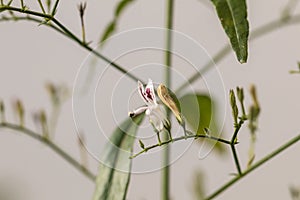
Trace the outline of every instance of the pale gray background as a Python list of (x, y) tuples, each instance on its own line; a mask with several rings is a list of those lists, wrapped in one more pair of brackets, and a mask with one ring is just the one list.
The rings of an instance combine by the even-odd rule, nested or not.
[[(257, 144), (257, 159), (262, 157), (298, 133), (299, 129), (299, 75), (289, 75), (288, 70), (296, 68), (296, 63), (299, 58), (299, 38), (300, 30), (299, 26), (290, 26), (272, 33), (250, 43), (248, 64), (239, 65), (232, 53), (218, 65), (223, 78), (226, 90), (240, 85), (246, 88), (253, 82), (258, 86), (258, 93), (262, 108)], [(5, 100), (7, 107), (11, 106), (11, 101), (16, 97), (21, 98), (26, 106), (28, 117), (34, 111), (44, 107), (49, 109), (50, 105), (44, 89), (44, 82), (48, 80), (65, 83), (72, 87), (77, 70), (87, 53), (76, 44), (46, 27), (26, 22), (0, 23), (1, 34), (0, 41), (1, 68), (0, 83), (1, 98)], [(8, 188), (21, 195), (21, 199), (42, 200), (53, 199), (91, 199), (94, 188), (93, 184), (75, 170), (68, 164), (46, 147), (22, 134), (1, 130), (0, 139), (0, 189)], [(300, 185), (299, 167), (300, 169), (299, 154), (300, 146), (297, 144), (232, 187), (216, 199), (289, 199), (288, 185)], [(198, 160), (198, 154), (199, 146), (195, 145), (171, 167), (172, 182), (171, 187), (172, 199), (193, 199), (193, 181), (194, 173), (198, 168), (205, 171), (207, 193), (210, 193), (231, 178), (228, 173), (236, 172), (231, 157), (223, 158), (212, 155), (203, 160)], [(203, 45), (212, 56), (228, 41), (212, 8), (195, 0), (191, 1), (177, 0), (175, 14), (175, 29), (189, 35)], [(148, 1), (142, 0), (136, 2), (129, 8), (120, 21), (120, 31), (140, 27), (149, 26), (164, 27), (164, 1), (156, 0)], [(88, 4), (86, 23), (88, 40), (97, 41), (100, 32), (111, 18), (114, 6), (117, 1), (102, 1), (90, 0)], [(160, 172), (132, 176), (128, 199), (158, 199), (160, 195)], [(63, 109), (55, 141), (72, 155), (79, 158), (79, 154), (71, 110), (71, 101), (67, 101)], [(286, 1), (264, 1), (254, 0), (248, 1), (250, 25), (252, 29), (279, 17), (281, 10)], [(57, 17), (72, 30), (80, 34), (79, 18), (76, 7), (79, 1), (61, 1)], [(241, 132), (240, 139), (241, 143), (238, 148), (243, 168), (247, 160), (247, 153), (249, 137), (248, 131), (245, 127)], [(228, 111), (225, 128), (225, 132), (230, 133), (232, 121)], [(96, 172), (97, 163), (91, 159), (90, 163), (92, 170)], [(8, 108), (8, 118), (13, 121), (12, 109)], [(33, 10), (36, 3), (32, 1), (28, 3)], [(27, 117), (28, 124), (32, 127), (31, 118)]]

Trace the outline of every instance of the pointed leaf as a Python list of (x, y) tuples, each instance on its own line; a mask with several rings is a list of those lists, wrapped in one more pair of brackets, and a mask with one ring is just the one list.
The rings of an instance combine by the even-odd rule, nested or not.
[(129, 159), (132, 153), (132, 149), (136, 133), (138, 129), (138, 125), (142, 122), (144, 115), (139, 115), (139, 116), (125, 120), (113, 133), (105, 147), (102, 156), (101, 163), (99, 167), (99, 173), (97, 177), (96, 184), (96, 191), (95, 189), (93, 200), (105, 200), (107, 199), (122, 200), (126, 198), (127, 191), (129, 183), (131, 167), (131, 159)]
[[(198, 134), (206, 134), (205, 132), (205, 128), (209, 128), (211, 135), (213, 135), (218, 132), (218, 127), (215, 119), (214, 118), (215, 114), (212, 112), (215, 111), (212, 100), (208, 95), (202, 94), (187, 94), (185, 95), (179, 99), (181, 105), (182, 113), (185, 118), (185, 119), (190, 126), (193, 132), (197, 133)], [(222, 144), (218, 143), (216, 143), (216, 148), (220, 153), (224, 152), (224, 149)]]
[(112, 35), (116, 30), (117, 24), (120, 18), (120, 16), (130, 4), (134, 2), (134, 0), (121, 0), (117, 5), (114, 12), (114, 17), (112, 21), (107, 25), (100, 39), (100, 43), (103, 44), (102, 42), (104, 41)]
[(215, 6), (218, 16), (225, 31), (227, 35), (230, 40), (231, 45), (236, 54), (237, 58), (240, 63), (244, 63), (247, 61), (248, 53), (248, 42), (249, 28), (249, 24), (247, 18), (247, 11), (246, 0), (211, 0)]

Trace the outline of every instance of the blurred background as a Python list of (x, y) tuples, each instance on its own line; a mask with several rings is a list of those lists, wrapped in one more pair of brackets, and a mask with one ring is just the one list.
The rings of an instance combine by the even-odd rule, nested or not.
[[(256, 151), (256, 160), (261, 158), (291, 138), (299, 133), (300, 96), (299, 91), (300, 75), (291, 75), (288, 71), (296, 69), (299, 58), (299, 46), (300, 24), (284, 27), (261, 37), (249, 43), (249, 61), (241, 66), (236, 60), (235, 55), (231, 53), (217, 65), (222, 77), (226, 92), (239, 85), (246, 89), (246, 98), (250, 99), (248, 89), (251, 83), (257, 85), (258, 98), (262, 107), (257, 136)], [(64, 84), (72, 88), (78, 69), (88, 53), (72, 41), (44, 26), (39, 26), (34, 23), (22, 21), (23, 22), (0, 22), (0, 55), (1, 61), (0, 70), (0, 97), (5, 102), (7, 121), (17, 121), (11, 106), (15, 98), (20, 98), (26, 107), (26, 125), (33, 128), (32, 113), (42, 108), (51, 111), (51, 103), (45, 89), (45, 83), (49, 81)], [(33, 200), (44, 199), (91, 199), (94, 189), (94, 184), (45, 146), (21, 133), (0, 129), (0, 199), (6, 200), (5, 194), (13, 199)], [(300, 187), (300, 161), (299, 157), (300, 145), (294, 145), (223, 193), (216, 199), (290, 199), (289, 186)], [(230, 179), (236, 170), (230, 152), (222, 156), (212, 154), (204, 159), (198, 159), (199, 146), (196, 142), (186, 153), (171, 166), (171, 199), (194, 199), (195, 178), (199, 171), (203, 172), (205, 193), (209, 194)], [(227, 38), (209, 1), (201, 0), (193, 0), (189, 1), (177, 0), (175, 4), (175, 29), (191, 37), (201, 44), (212, 57), (228, 42)], [(133, 3), (122, 16), (119, 25), (118, 31), (144, 27), (164, 27), (165, 17), (165, 2), (158, 0), (141, 0)], [(113, 17), (114, 8), (118, 0), (107, 1), (87, 0), (86, 25), (87, 39), (95, 45), (107, 24)], [(79, 159), (80, 155), (72, 113), (72, 103), (70, 98), (63, 106), (55, 136), (55, 142), (73, 156)], [(250, 31), (279, 18), (288, 1), (284, 0), (264, 1), (255, 0), (247, 2), (250, 26)], [(160, 172), (132, 175), (127, 199), (133, 200), (160, 199)], [(80, 22), (77, 6), (81, 1), (60, 1), (57, 18), (78, 35), (81, 33)], [(250, 136), (246, 126), (240, 131), (238, 150), (242, 167), (246, 168)], [(232, 119), (228, 102), (223, 138), (230, 138), (232, 130)], [(97, 162), (90, 156), (89, 166), (93, 172), (97, 173)], [(32, 0), (26, 4), (32, 9), (37, 9), (38, 4)], [(300, 8), (295, 8), (295, 13), (300, 13)]]

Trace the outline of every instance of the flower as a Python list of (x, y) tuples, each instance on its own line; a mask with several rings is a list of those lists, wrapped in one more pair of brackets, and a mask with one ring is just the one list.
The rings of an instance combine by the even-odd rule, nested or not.
[(160, 143), (159, 132), (160, 132), (165, 129), (168, 131), (170, 130), (170, 123), (162, 109), (160, 104), (158, 104), (156, 97), (154, 88), (153, 83), (151, 79), (149, 79), (148, 83), (145, 88), (144, 88), (143, 84), (139, 81), (138, 82), (138, 91), (141, 97), (145, 103), (147, 105), (138, 108), (132, 112), (129, 112), (129, 116), (132, 117), (136, 116), (140, 114), (145, 113), (149, 118), (149, 120), (158, 136), (159, 143)]

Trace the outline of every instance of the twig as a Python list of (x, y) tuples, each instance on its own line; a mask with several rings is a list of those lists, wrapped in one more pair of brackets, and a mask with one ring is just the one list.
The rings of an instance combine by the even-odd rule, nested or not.
[(38, 2), (43, 13), (46, 14), (44, 7), (41, 1), (42, 0), (38, 0)]
[(86, 1), (85, 3), (81, 3), (78, 5), (78, 9), (79, 11), (81, 24), (82, 32), (82, 42), (85, 43), (86, 43), (86, 35), (85, 31), (84, 16), (86, 8), (86, 4), (87, 6)]
[(235, 126), (235, 130), (231, 140), (230, 145), (233, 155), (236, 167), (239, 175), (243, 174), (242, 173), (241, 168), (239, 162), (238, 155), (237, 157), (236, 147), (235, 149), (237, 135), (241, 127), (244, 122), (243, 118), (242, 120), (241, 118), (240, 120), (236, 127)]
[(59, 0), (56, 0), (56, 1), (53, 7), (51, 14), (51, 16), (54, 16), (56, 13), (59, 2)]
[(0, 22), (7, 21), (26, 21), (26, 20), (38, 23), (39, 24), (43, 24), (43, 25), (51, 27), (51, 28), (60, 33), (66, 36), (68, 36), (56, 26), (52, 24), (46, 23), (44, 23), (44, 21), (34, 17), (32, 17), (28, 15), (26, 16), (18, 16), (10, 17), (2, 16), (2, 18), (0, 18)]
[[(173, 140), (171, 140), (165, 141), (160, 144), (157, 144), (146, 147), (141, 151), (137, 153), (130, 157), (132, 159), (154, 148), (162, 146), (170, 143), (174, 143), (174, 142), (188, 139), (192, 138), (194, 139), (203, 138), (213, 140), (226, 144), (231, 145), (231, 141), (226, 140), (221, 138), (214, 137), (209, 135), (195, 134), (187, 130), (186, 132), (190, 135), (178, 137), (177, 138), (173, 138)], [(236, 142), (235, 144), (237, 144)]]
[(0, 123), (0, 129), (6, 128), (12, 130), (24, 133), (29, 136), (44, 144), (50, 148), (59, 155), (70, 164), (80, 172), (83, 174), (92, 181), (95, 181), (96, 176), (72, 157), (58, 146), (53, 142), (29, 129), (26, 128), (19, 125), (8, 123)]
[[(5, 6), (0, 6), (0, 12), (7, 10), (9, 11), (13, 11), (21, 13), (23, 13), (35, 16), (44, 18), (49, 20), (56, 24), (58, 28), (60, 28), (63, 33), (64, 31), (64, 35), (73, 40), (77, 43), (82, 47), (87, 50), (93, 54), (97, 57), (103, 60), (108, 63), (116, 69), (124, 74), (125, 74), (130, 78), (135, 81), (139, 80), (144, 83), (141, 79), (134, 75), (124, 68), (112, 61), (108, 58), (93, 49), (88, 44), (84, 43), (76, 36), (66, 27), (52, 15), (42, 13), (29, 10), (25, 9), (21, 9), (16, 7), (7, 6), (3, 5)], [(51, 27), (53, 26), (48, 26)]]
[(300, 133), (299, 135), (293, 138), (286, 143), (263, 158), (257, 162), (248, 169), (244, 171), (241, 175), (236, 177), (232, 179), (222, 186), (212, 194), (205, 198), (205, 200), (210, 200), (216, 197), (223, 192), (228, 188), (243, 178), (251, 172), (258, 168), (259, 167), (285, 150), (291, 146), (296, 143), (300, 140)]

